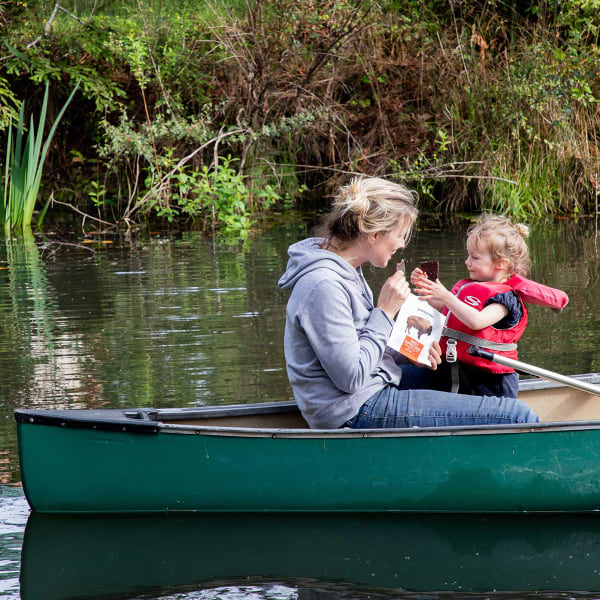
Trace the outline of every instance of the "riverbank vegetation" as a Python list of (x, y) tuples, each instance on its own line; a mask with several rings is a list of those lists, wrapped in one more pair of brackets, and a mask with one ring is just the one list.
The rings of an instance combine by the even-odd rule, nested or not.
[(53, 206), (65, 204), (103, 224), (128, 225), (152, 221), (245, 234), (257, 214), (284, 205), (327, 201), (327, 195), (353, 172), (401, 179), (420, 191), (422, 209), (449, 212), (495, 209), (517, 217), (590, 214), (598, 211), (600, 158), (600, 0), (463, 0), (126, 0), (119, 2), (96, 0), (21, 0), (0, 6), (3, 46), (0, 50), (0, 136), (6, 137), (24, 99), (32, 110), (41, 104), (46, 82), (51, 88), (49, 111), (56, 115), (79, 80), (80, 88), (63, 117), (49, 153), (39, 204), (52, 197)]

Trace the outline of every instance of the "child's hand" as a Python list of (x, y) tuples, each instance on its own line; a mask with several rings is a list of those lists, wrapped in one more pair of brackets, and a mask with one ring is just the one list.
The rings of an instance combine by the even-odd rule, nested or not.
[[(422, 275), (418, 276), (414, 284), (415, 286), (415, 293), (422, 299), (426, 301), (434, 308), (440, 311), (446, 306), (448, 302), (453, 296), (438, 279), (434, 282), (428, 279), (425, 274), (421, 271)], [(411, 276), (411, 281), (414, 273)]]
[(410, 279), (413, 286), (417, 286), (421, 278), (425, 277), (426, 278), (427, 277), (425, 273), (418, 267), (416, 267), (411, 273)]

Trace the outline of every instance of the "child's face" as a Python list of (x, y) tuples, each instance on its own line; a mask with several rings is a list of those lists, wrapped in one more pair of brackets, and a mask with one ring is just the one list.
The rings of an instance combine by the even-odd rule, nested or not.
[(467, 244), (468, 256), (465, 262), (471, 279), (484, 282), (499, 282), (506, 279), (506, 271), (504, 267), (504, 261), (500, 261), (494, 260), (484, 244), (475, 242), (471, 240), (467, 240)]

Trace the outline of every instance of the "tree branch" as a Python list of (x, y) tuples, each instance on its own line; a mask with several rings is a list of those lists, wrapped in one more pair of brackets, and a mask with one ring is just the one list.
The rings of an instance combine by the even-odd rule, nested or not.
[(60, 3), (56, 2), (52, 12), (43, 29), (43, 32), (33, 41), (27, 44), (26, 48), (29, 49), (36, 45), (43, 37), (47, 37), (50, 31), (52, 24), (56, 18), (59, 10), (63, 12), (73, 19), (86, 27), (90, 26), (75, 15), (60, 5)]
[(237, 135), (245, 132), (245, 129), (237, 129), (224, 133), (220, 132), (218, 136), (209, 140), (197, 148), (192, 152), (178, 161), (178, 163), (155, 184), (124, 216), (124, 220), (128, 225), (130, 216), (135, 212), (154, 194), (160, 194), (167, 187), (172, 176), (184, 165), (200, 152), (213, 143), (217, 145), (225, 138), (233, 135)]

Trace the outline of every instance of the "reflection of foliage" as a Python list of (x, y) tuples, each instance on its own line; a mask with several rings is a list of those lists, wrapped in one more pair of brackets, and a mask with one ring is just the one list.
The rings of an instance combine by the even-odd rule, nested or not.
[[(284, 317), (283, 311), (274, 310), (272, 301), (276, 280), (272, 272), (272, 262), (276, 261), (278, 274), (285, 262), (272, 238), (250, 238), (243, 246), (221, 245), (216, 249), (200, 235), (189, 235), (167, 248), (161, 243), (149, 244), (143, 257), (144, 273), (120, 276), (123, 282), (115, 292), (113, 317), (102, 325), (102, 358), (94, 368), (103, 372), (98, 378), (106, 381), (105, 395), (120, 403), (143, 405), (171, 405), (252, 402), (281, 399), (281, 391), (287, 389), (287, 378), (282, 368), (282, 351), (279, 337)], [(270, 384), (265, 385), (264, 368), (275, 367)], [(123, 365), (127, 365), (127, 377), (115, 377)], [(127, 337), (127, 343), (123, 345), (122, 334), (124, 330), (138, 333)], [(144, 293), (140, 302), (140, 289)]]
[(54, 353), (51, 318), (47, 309), (48, 289), (45, 267), (40, 258), (31, 229), (25, 228), (22, 237), (5, 241), (9, 266), (10, 280), (10, 294), (12, 302), (14, 322), (22, 325), (21, 339), (26, 340), (32, 347), (37, 344), (41, 344), (42, 348), (47, 350), (48, 355), (52, 357)]
[[(6, 289), (5, 301), (0, 306), (0, 355), (2, 359), (0, 378), (4, 406), (9, 410), (18, 406), (30, 406), (38, 398), (42, 398), (48, 393), (55, 394), (61, 378), (56, 377), (56, 359), (51, 301), (45, 267), (41, 260), (31, 229), (25, 228), (19, 238), (5, 239), (1, 248), (5, 259), (0, 281)], [(14, 424), (13, 420), (1, 419), (0, 424), (0, 437), (11, 451), (16, 447)], [(15, 463), (11, 468), (15, 473), (18, 467)]]
[(539, 307), (530, 307), (530, 320), (525, 336), (519, 344), (519, 352), (525, 361), (568, 374), (600, 371), (597, 332), (600, 326), (600, 313), (597, 300), (600, 283), (600, 254), (593, 222), (583, 220), (578, 222), (542, 223), (533, 228), (530, 243), (533, 265), (533, 278), (566, 291), (570, 297), (570, 302), (560, 315)]

